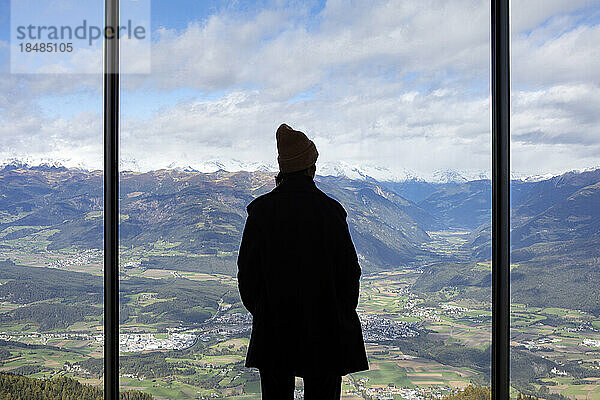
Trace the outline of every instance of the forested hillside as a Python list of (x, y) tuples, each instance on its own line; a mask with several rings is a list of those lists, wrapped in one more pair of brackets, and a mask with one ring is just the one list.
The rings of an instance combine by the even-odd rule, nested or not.
[[(59, 399), (64, 400), (102, 400), (104, 397), (102, 389), (82, 384), (75, 380), (70, 378), (62, 377), (50, 380), (29, 378), (23, 376), (0, 373), (0, 398), (6, 400), (55, 400)], [(151, 400), (152, 396), (148, 394), (137, 391), (129, 391), (120, 393), (120, 400)]]

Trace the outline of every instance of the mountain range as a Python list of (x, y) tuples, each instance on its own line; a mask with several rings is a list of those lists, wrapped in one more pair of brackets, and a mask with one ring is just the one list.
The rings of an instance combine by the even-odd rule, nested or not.
[[(149, 255), (143, 262), (150, 266), (194, 271), (198, 270), (234, 274), (236, 255), (246, 215), (245, 206), (254, 198), (274, 187), (274, 173), (269, 171), (201, 172), (194, 169), (176, 168), (142, 172), (122, 171), (120, 175), (120, 244), (128, 248), (142, 248), (159, 242), (168, 244), (171, 254), (163, 256)], [(429, 245), (436, 240), (431, 234), (437, 231), (465, 231), (471, 233), (462, 248), (472, 262), (490, 260), (490, 230), (491, 184), (489, 179), (441, 182), (427, 182), (416, 178), (403, 181), (379, 181), (369, 176), (358, 179), (330, 175), (316, 177), (317, 186), (342, 203), (348, 212), (348, 223), (362, 265), (366, 273), (402, 265), (414, 265), (442, 261)], [(580, 301), (586, 309), (600, 312), (599, 300), (589, 301), (590, 285), (600, 286), (600, 273), (596, 265), (600, 240), (600, 169), (571, 173), (540, 180), (512, 180), (511, 188), (512, 261), (516, 264), (512, 271), (513, 295), (520, 299), (539, 303), (545, 298), (558, 298), (564, 304)], [(103, 172), (52, 164), (32, 166), (19, 162), (5, 164), (0, 170), (0, 249), (9, 248), (19, 241), (40, 243), (50, 250), (73, 248), (102, 248), (103, 220)], [(453, 268), (446, 257), (443, 265)], [(557, 291), (557, 278), (562, 289)]]
[[(413, 182), (429, 184), (463, 183), (475, 180), (489, 180), (491, 170), (475, 170), (437, 169), (423, 174), (405, 167), (399, 168), (391, 168), (372, 162), (350, 163), (342, 161), (318, 161), (317, 166), (317, 174), (324, 176), (335, 176), (361, 180), (374, 180), (380, 182), (408, 183)], [(231, 172), (245, 171), (250, 172), (277, 172), (278, 167), (276, 162), (249, 162), (237, 159), (211, 159), (200, 162), (187, 163), (180, 161), (174, 161), (164, 165), (157, 166), (154, 160), (141, 160), (125, 155), (119, 160), (119, 170), (126, 171), (146, 172), (161, 169), (172, 169), (180, 171), (197, 172), (215, 172), (221, 170)], [(43, 167), (60, 167), (75, 168), (89, 171), (96, 169), (84, 163), (74, 163), (69, 159), (64, 159), (14, 156), (6, 158), (0, 162), (0, 169), (7, 165), (20, 165), (28, 167), (36, 166)], [(512, 171), (511, 175), (513, 180), (529, 182), (535, 182), (552, 178), (557, 174), (529, 175)]]
[[(148, 172), (123, 171), (120, 176), (120, 243), (124, 246), (137, 247), (160, 241), (176, 243), (175, 250), (190, 254), (198, 254), (228, 260), (228, 269), (232, 267), (234, 255), (238, 248), (246, 216), (245, 207), (252, 199), (274, 188), (274, 175), (263, 172), (226, 172), (222, 170), (210, 173), (162, 169)], [(103, 220), (103, 172), (98, 170), (92, 171), (54, 166), (25, 167), (19, 164), (7, 164), (0, 172), (0, 209), (4, 217), (0, 225), (0, 241), (14, 240), (49, 231), (47, 249), (54, 250), (79, 246), (85, 248), (102, 248)], [(342, 203), (348, 212), (348, 223), (361, 259), (367, 267), (398, 265), (413, 262), (424, 252), (420, 246), (430, 238), (424, 229), (434, 224), (434, 219), (415, 204), (405, 199), (378, 183), (337, 177), (317, 177), (317, 185)], [(189, 257), (189, 263), (196, 262), (195, 258)]]

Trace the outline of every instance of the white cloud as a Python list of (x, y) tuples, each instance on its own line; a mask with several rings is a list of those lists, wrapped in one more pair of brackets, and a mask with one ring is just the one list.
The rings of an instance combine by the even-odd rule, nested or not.
[[(593, 25), (581, 24), (565, 32), (560, 32), (556, 35), (555, 29), (540, 28), (541, 34), (534, 32), (528, 37), (522, 36), (512, 40), (512, 71), (513, 87), (525, 86), (540, 88), (547, 88), (555, 84), (562, 84), (574, 82), (588, 84), (600, 84), (600, 34), (600, 25)], [(556, 18), (563, 25), (567, 18)]]
[(216, 100), (179, 104), (156, 113), (151, 120), (128, 119), (123, 125), (122, 149), (136, 148), (139, 160), (151, 159), (154, 164), (165, 166), (176, 159), (193, 166), (219, 155), (225, 158), (233, 158), (249, 161), (274, 162), (276, 154), (274, 131), (280, 123), (285, 122), (308, 133), (315, 141), (321, 154), (319, 162), (333, 162), (340, 159), (361, 162), (375, 160), (393, 170), (399, 171), (408, 167), (424, 174), (431, 168), (443, 168), (448, 165), (458, 165), (462, 168), (474, 167), (485, 170), (489, 162), (488, 99), (465, 100), (458, 92), (438, 93), (434, 95), (413, 93), (398, 98), (385, 96), (370, 98), (366, 103), (360, 95), (333, 100), (327, 99), (293, 103), (277, 101), (266, 101), (256, 92), (235, 92)]
[(567, 1), (561, 0), (520, 0), (511, 2), (511, 30), (515, 33), (532, 30), (545, 22), (550, 18), (556, 16), (564, 16), (578, 10), (588, 7), (598, 6), (597, 0), (571, 0)]
[[(308, 16), (306, 10), (285, 6), (248, 15), (226, 11), (202, 21), (192, 21), (184, 31), (161, 29), (152, 50), (153, 72), (150, 76), (123, 76), (123, 97), (142, 89), (154, 97), (183, 88), (193, 88), (213, 96), (182, 101), (165, 106), (148, 118), (125, 115), (122, 121), (122, 153), (128, 158), (138, 158), (139, 164), (156, 168), (178, 161), (192, 165), (209, 159), (230, 158), (271, 164), (275, 158), (274, 130), (282, 121), (305, 131), (317, 142), (321, 162), (374, 163), (399, 171), (409, 169), (426, 175), (435, 169), (490, 170), (489, 84), (489, 1), (480, 0), (436, 1), (364, 0), (348, 1), (330, 0), (318, 16)], [(513, 164), (522, 173), (537, 174), (600, 164), (600, 144), (597, 95), (600, 84), (600, 25), (581, 19), (581, 7), (599, 6), (597, 1), (513, 1), (512, 19), (513, 133)], [(37, 115), (36, 98), (48, 93), (68, 93), (84, 89), (100, 93), (101, 79), (84, 75), (66, 81), (59, 75), (47, 77), (8, 77), (0, 79), (0, 85), (19, 97), (15, 102), (0, 92), (0, 117), (14, 138), (2, 137), (2, 144), (18, 152), (43, 151), (43, 145), (36, 147), (34, 139), (46, 144), (50, 152), (62, 147), (71, 158), (101, 166), (101, 147), (87, 134), (101, 129), (101, 117), (96, 113), (77, 113), (71, 118), (48, 119)]]
[(512, 105), (513, 115), (512, 119), (513, 127), (512, 132), (513, 142), (522, 142), (530, 145), (541, 144), (560, 144), (581, 147), (600, 143), (598, 139), (598, 129), (600, 125), (600, 116), (597, 112), (600, 108), (600, 100), (598, 96), (599, 86), (587, 84), (577, 85), (559, 85), (536, 91), (522, 91), (514, 92)]
[(301, 23), (304, 11), (285, 9), (261, 12), (251, 19), (238, 15), (213, 15), (203, 23), (192, 23), (181, 33), (161, 28), (159, 41), (153, 48), (153, 75), (150, 83), (162, 88), (193, 87), (203, 90), (223, 90), (246, 86), (259, 87), (265, 92), (279, 98), (290, 96), (319, 84), (341, 70), (349, 74), (372, 72), (376, 69), (394, 73), (399, 80), (406, 74), (414, 72), (424, 75), (422, 79), (431, 79), (448, 73), (479, 74), (479, 79), (486, 79), (489, 49), (489, 3), (462, 0), (453, 2), (431, 1), (353, 1), (351, 8), (338, 1), (330, 1), (315, 19), (322, 23), (311, 30)]

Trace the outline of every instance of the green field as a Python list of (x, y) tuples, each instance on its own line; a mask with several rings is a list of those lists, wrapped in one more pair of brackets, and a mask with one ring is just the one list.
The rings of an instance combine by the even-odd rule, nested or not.
[[(377, 314), (396, 321), (415, 324), (423, 334), (407, 342), (442, 343), (450, 349), (473, 349), (482, 354), (490, 344), (491, 313), (489, 304), (477, 293), (448, 285), (431, 293), (416, 287), (423, 273), (424, 268), (398, 268), (388, 271), (363, 275), (358, 311), (364, 314)], [(121, 388), (144, 390), (159, 399), (192, 399), (215, 396), (231, 399), (258, 399), (260, 388), (258, 372), (243, 366), (248, 343), (248, 333), (240, 336), (213, 336), (187, 349), (122, 354), (131, 361), (122, 365)], [(594, 316), (578, 310), (532, 307), (522, 304), (513, 304), (511, 345), (527, 358), (548, 360), (559, 365), (576, 365), (584, 370), (573, 369), (564, 376), (549, 372), (530, 381), (534, 388), (547, 387), (549, 391), (574, 398), (600, 399), (600, 375), (583, 377), (574, 375), (600, 370), (600, 348), (582, 344), (585, 339), (600, 340), (600, 322)], [(183, 255), (172, 249), (178, 244), (161, 241), (145, 247), (124, 248), (121, 252), (123, 296), (122, 301), (127, 308), (127, 317), (121, 324), (122, 333), (152, 333), (156, 339), (168, 339), (167, 329), (178, 328), (184, 332), (195, 333), (200, 325), (169, 319), (170, 314), (198, 309), (193, 296), (184, 306), (176, 304), (185, 293), (198, 294), (205, 287), (224, 297), (228, 290), (237, 291), (236, 277), (224, 274), (179, 270), (167, 265), (148, 268), (141, 267), (138, 261), (148, 254), (167, 256)], [(102, 316), (95, 315), (71, 322), (66, 326), (40, 331), (40, 323), (33, 320), (0, 321), (0, 333), (10, 341), (2, 345), (11, 355), (1, 360), (0, 371), (22, 371), (31, 377), (46, 378), (64, 375), (95, 385), (102, 385), (101, 375), (93, 371), (73, 370), (69, 365), (87, 365), (96, 370), (102, 358), (102, 343), (94, 338), (102, 329)], [(388, 387), (432, 390), (436, 393), (446, 393), (474, 382), (486, 384), (486, 370), (458, 357), (445, 359), (442, 354), (414, 354), (401, 343), (384, 343), (366, 343), (371, 370), (349, 375), (343, 385), (347, 399), (367, 398), (366, 391)], [(29, 267), (38, 267), (57, 262), (57, 271), (83, 272), (97, 278), (102, 274), (100, 257), (91, 255), (80, 263), (70, 262), (80, 254), (76, 249), (56, 251), (40, 250), (48, 233), (41, 226), (33, 248), (26, 247), (22, 240), (6, 241), (10, 247), (3, 252), (16, 262)], [(212, 315), (239, 312), (244, 308), (232, 297), (226, 301), (214, 294), (201, 309)], [(465, 234), (437, 232), (429, 250), (437, 248), (440, 253), (451, 253), (465, 241)], [(10, 315), (25, 305), (4, 300), (0, 305), (0, 314)], [(488, 263), (474, 263), (472, 273), (487, 273), (490, 267)], [(63, 299), (32, 301), (27, 306), (58, 302)], [(62, 333), (85, 335), (80, 337), (51, 337)], [(0, 285), (15, 279), (0, 276)], [(154, 365), (159, 372), (153, 373)]]

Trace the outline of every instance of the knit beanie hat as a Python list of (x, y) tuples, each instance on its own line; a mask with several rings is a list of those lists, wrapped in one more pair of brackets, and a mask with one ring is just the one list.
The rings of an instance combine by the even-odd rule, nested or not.
[(302, 132), (294, 130), (286, 124), (281, 124), (277, 131), (276, 135), (278, 154), (278, 163), (281, 172), (286, 173), (298, 171), (312, 166), (317, 161), (318, 153), (315, 144)]

